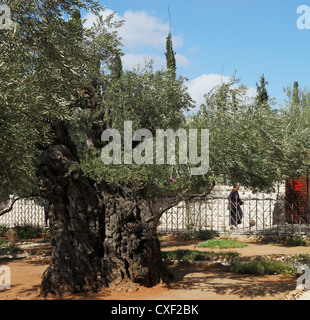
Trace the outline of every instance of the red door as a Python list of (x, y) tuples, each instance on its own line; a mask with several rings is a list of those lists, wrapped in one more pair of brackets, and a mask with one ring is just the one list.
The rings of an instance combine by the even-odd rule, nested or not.
[(285, 207), (286, 215), (286, 222), (293, 224), (303, 224), (308, 223), (308, 175), (301, 178), (297, 178), (290, 180), (286, 182), (286, 203)]

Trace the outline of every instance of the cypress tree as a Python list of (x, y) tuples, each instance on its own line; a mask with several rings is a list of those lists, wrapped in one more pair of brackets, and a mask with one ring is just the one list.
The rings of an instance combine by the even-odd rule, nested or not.
[(267, 104), (269, 100), (269, 96), (267, 90), (266, 91), (266, 86), (269, 84), (268, 81), (265, 80), (264, 74), (263, 74), (260, 79), (260, 84), (256, 83), (257, 89), (257, 94), (258, 92), (256, 99), (258, 105), (265, 104)]
[(287, 89), (287, 93), (290, 98), (290, 103), (289, 107), (290, 113), (291, 115), (296, 116), (300, 113), (300, 105), (301, 103), (300, 98), (300, 94), (299, 85), (297, 81), (295, 81), (293, 87), (293, 91), (291, 88)]
[(170, 11), (168, 8), (169, 13), (170, 27), (169, 33), (166, 39), (166, 54), (165, 52), (167, 64), (167, 69), (174, 77), (175, 79), (176, 75), (176, 64), (175, 53), (173, 50), (172, 37), (171, 26)]
[(299, 90), (299, 86), (298, 82), (294, 82), (294, 86), (292, 96), (292, 108), (297, 111), (299, 110), (300, 105)]
[(167, 38), (166, 47), (167, 51), (165, 55), (166, 55), (167, 66), (167, 70), (171, 72), (171, 74), (175, 76), (176, 74), (176, 65), (175, 54), (173, 51), (172, 43), (171, 30)]

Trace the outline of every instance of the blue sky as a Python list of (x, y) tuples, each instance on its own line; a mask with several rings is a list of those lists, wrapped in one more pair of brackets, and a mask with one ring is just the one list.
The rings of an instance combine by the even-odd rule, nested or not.
[(154, 58), (156, 67), (165, 66), (165, 42), (169, 27), (168, 5), (170, 6), (174, 49), (177, 54), (178, 74), (185, 76), (189, 79), (188, 86), (195, 100), (201, 102), (203, 92), (208, 91), (213, 86), (233, 75), (236, 69), (237, 75), (249, 88), (249, 94), (254, 94), (259, 77), (263, 74), (269, 83), (268, 90), (270, 96), (276, 98), (278, 103), (282, 103), (285, 98), (283, 88), (297, 80), (301, 88), (310, 85), (310, 65), (309, 61), (310, 43), (310, 30), (301, 30), (297, 28), (297, 20), (299, 16), (296, 9), (301, 5), (310, 5), (310, 1), (292, 0), (195, 0), (191, 1), (179, 0), (160, 0), (154, 1), (130, 0), (106, 0), (99, 3), (110, 10), (117, 12), (117, 18), (124, 18), (126, 22), (120, 33), (123, 38), (125, 56), (124, 61), (125, 67), (129, 69), (147, 59)]

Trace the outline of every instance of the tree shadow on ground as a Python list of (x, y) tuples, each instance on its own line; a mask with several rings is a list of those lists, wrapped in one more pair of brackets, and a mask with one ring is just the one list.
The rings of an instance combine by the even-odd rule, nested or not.
[(40, 265), (45, 266), (43, 265), (47, 265), (47, 268), (51, 263), (51, 258), (43, 258), (39, 260), (38, 259), (30, 261), (27, 262), (27, 263), (39, 266)]
[(269, 275), (263, 276), (234, 274), (227, 271), (227, 268), (219, 264), (208, 266), (203, 265), (199, 266), (194, 266), (186, 264), (181, 264), (169, 267), (175, 278), (167, 285), (170, 290), (188, 290), (190, 297), (190, 290), (198, 290), (209, 294), (237, 296), (238, 298), (247, 299), (265, 298), (268, 297), (277, 296), (282, 293), (284, 294), (295, 289), (296, 287), (296, 278), (282, 278), (278, 275)]

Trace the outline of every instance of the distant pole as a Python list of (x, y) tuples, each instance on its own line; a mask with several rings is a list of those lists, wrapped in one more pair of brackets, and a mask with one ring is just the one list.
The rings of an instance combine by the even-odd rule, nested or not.
[(169, 29), (171, 34), (172, 27), (170, 26), (172, 26), (171, 21), (171, 16), (170, 7), (168, 4), (168, 8), (169, 22)]

